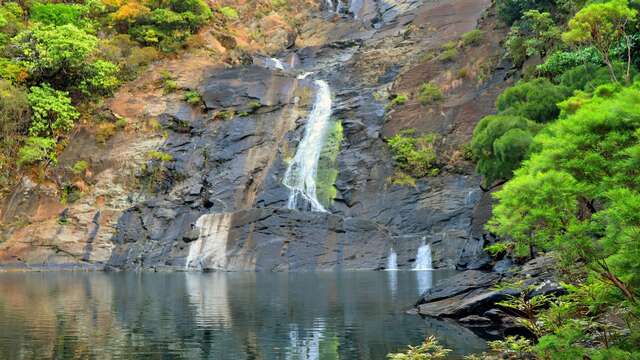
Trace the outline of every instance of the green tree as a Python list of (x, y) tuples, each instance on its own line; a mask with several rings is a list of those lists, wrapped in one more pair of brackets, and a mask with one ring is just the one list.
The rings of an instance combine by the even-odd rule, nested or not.
[(514, 170), (518, 168), (529, 152), (534, 136), (540, 128), (540, 125), (521, 116), (490, 115), (482, 119), (474, 130), (471, 146), (474, 159), (477, 163), (477, 171), (485, 177), (485, 184), (489, 187), (494, 181), (502, 179), (506, 180), (511, 178)]
[(636, 290), (640, 284), (640, 252), (640, 219), (637, 214), (640, 209), (640, 177), (637, 172), (640, 167), (640, 83), (616, 93), (596, 91), (594, 97), (567, 118), (550, 125), (534, 139), (534, 147), (538, 149), (508, 183), (495, 196), (499, 200), (488, 228), (500, 236), (545, 249), (555, 250), (569, 263), (582, 262), (602, 280), (618, 289), (625, 299), (636, 302)]
[(560, 39), (560, 30), (556, 25), (550, 13), (536, 10), (530, 10), (525, 12), (522, 18), (517, 24), (512, 27), (505, 43), (508, 53), (516, 64), (521, 64), (529, 57), (536, 55), (544, 57), (550, 49), (554, 47), (556, 42)]
[(598, 52), (609, 69), (611, 78), (614, 82), (618, 81), (612, 65), (611, 51), (612, 47), (618, 43), (624, 38), (625, 44), (627, 48), (627, 71), (625, 77), (625, 81), (629, 84), (632, 59), (631, 42), (627, 29), (631, 27), (635, 22), (637, 15), (637, 11), (629, 7), (627, 0), (612, 0), (604, 3), (594, 3), (587, 6), (580, 10), (569, 22), (568, 27), (568, 31), (562, 35), (563, 40), (570, 44), (583, 44), (594, 47)]
[(72, 84), (74, 79), (81, 73), (87, 63), (87, 57), (97, 48), (97, 38), (71, 24), (59, 26), (36, 26), (17, 35), (12, 41), (13, 51), (17, 52), (16, 57), (24, 58), (31, 75), (35, 81), (47, 80), (57, 84), (61, 88), (65, 88)]
[(80, 115), (76, 109), (72, 104), (67, 92), (59, 91), (52, 88), (47, 84), (43, 84), (40, 86), (31, 87), (28, 99), (32, 109), (33, 115), (31, 126), (28, 133), (32, 136), (43, 136), (56, 137), (71, 129), (75, 121)]

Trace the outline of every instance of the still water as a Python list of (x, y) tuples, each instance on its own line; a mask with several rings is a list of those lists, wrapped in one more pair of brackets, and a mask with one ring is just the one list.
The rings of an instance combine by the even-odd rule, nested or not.
[(317, 359), (385, 359), (387, 353), (401, 350), (408, 344), (418, 344), (426, 335), (435, 334), (445, 345), (457, 349), (452, 358), (459, 358), (462, 354), (483, 349), (484, 342), (465, 329), (444, 321), (426, 320), (405, 313), (421, 292), (436, 282), (450, 276), (452, 272), (430, 271), (400, 272), (360, 272), (281, 273), (0, 273), (0, 359)]

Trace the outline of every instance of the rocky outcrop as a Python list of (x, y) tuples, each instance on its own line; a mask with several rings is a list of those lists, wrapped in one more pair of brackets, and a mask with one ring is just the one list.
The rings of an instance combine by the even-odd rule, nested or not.
[[(501, 307), (498, 303), (513, 296), (522, 296), (531, 297), (540, 295), (561, 294), (564, 290), (555, 279), (554, 260), (552, 254), (533, 259), (521, 266), (512, 266), (508, 272), (488, 272), (473, 270), (464, 271), (426, 291), (416, 303), (417, 312), (423, 316), (455, 319), (463, 325), (477, 329), (484, 335), (491, 336), (518, 334), (528, 334), (528, 330), (514, 320), (513, 316), (518, 315), (508, 308)], [(496, 286), (502, 282), (508, 286)]]
[[(398, 269), (412, 269), (418, 247), (430, 243), (435, 268), (474, 267), (484, 241), (483, 225), (489, 202), (478, 186), (480, 180), (468, 163), (454, 155), (469, 138), (475, 122), (493, 110), (494, 97), (505, 84), (503, 69), (484, 79), (456, 79), (426, 69), (441, 69), (473, 60), (472, 69), (479, 68), (479, 59), (499, 56), (500, 31), (492, 31), (484, 47), (463, 50), (470, 55), (449, 66), (426, 56), (425, 52), (438, 50), (442, 44), (476, 27), (490, 27), (492, 22), (484, 17), (490, 1), (365, 1), (352, 9), (353, 16), (314, 17), (298, 30), (294, 47), (275, 54), (285, 65), (269, 67), (263, 55), (253, 61), (245, 54), (234, 67), (223, 67), (200, 55), (183, 68), (177, 60), (170, 67), (182, 89), (197, 89), (202, 96), (202, 106), (187, 105), (180, 93), (164, 95), (156, 80), (141, 80), (120, 92), (110, 107), (114, 116), (131, 119), (131, 130), (110, 140), (105, 146), (96, 150), (75, 137), (70, 147), (76, 152), (60, 165), (68, 169), (84, 149), (95, 157), (91, 188), (74, 204), (61, 204), (59, 191), (52, 187), (46, 200), (55, 204), (43, 219), (33, 216), (36, 207), (49, 206), (36, 195), (48, 188), (40, 184), (13, 198), (36, 196), (35, 200), (8, 200), (2, 208), (4, 243), (0, 245), (0, 262), (6, 267), (37, 267), (73, 266), (91, 268), (279, 271), (319, 269), (383, 269), (392, 247), (397, 254)], [(333, 96), (332, 120), (341, 122), (345, 133), (336, 161), (335, 199), (327, 207), (329, 214), (287, 210), (288, 189), (281, 183), (288, 164), (300, 142), (313, 97), (312, 79), (323, 79), (330, 85)], [(384, 139), (397, 131), (409, 127), (438, 134), (442, 175), (418, 180), (415, 186), (393, 184), (394, 162)], [(447, 101), (429, 108), (412, 100), (406, 106), (389, 111), (386, 107), (390, 93), (415, 91), (421, 83), (433, 81), (442, 84)], [(153, 149), (168, 155), (159, 159), (147, 155)], [(61, 174), (59, 184), (72, 175)], [(109, 150), (109, 161), (104, 161), (105, 148)], [(490, 69), (500, 66), (488, 61)]]

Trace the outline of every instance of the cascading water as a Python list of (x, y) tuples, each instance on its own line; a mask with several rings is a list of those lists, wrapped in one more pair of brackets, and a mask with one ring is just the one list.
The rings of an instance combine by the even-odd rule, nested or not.
[(432, 270), (432, 255), (431, 248), (429, 244), (424, 244), (418, 248), (415, 264), (413, 269), (418, 271), (423, 270)]
[(275, 58), (267, 58), (263, 61), (265, 61), (265, 66), (272, 69), (283, 70), (285, 70), (285, 66), (284, 65), (279, 59)]
[(330, 120), (332, 103), (330, 86), (324, 80), (315, 80), (314, 84), (317, 89), (313, 108), (308, 118), (303, 138), (298, 147), (294, 159), (289, 165), (284, 176), (283, 183), (290, 191), (288, 202), (288, 209), (297, 209), (301, 199), (310, 206), (312, 211), (327, 212), (317, 198), (316, 191), (316, 176), (320, 155), (330, 128)]
[(396, 271), (398, 270), (397, 263), (397, 253), (392, 249), (391, 249), (389, 257), (388, 257), (386, 270), (389, 271)]

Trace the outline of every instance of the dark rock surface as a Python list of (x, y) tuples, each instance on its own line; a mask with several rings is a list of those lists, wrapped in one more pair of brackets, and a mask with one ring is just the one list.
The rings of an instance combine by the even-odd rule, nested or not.
[[(488, 261), (479, 258), (486, 238), (483, 228), (490, 206), (490, 197), (479, 189), (480, 179), (468, 163), (459, 167), (444, 164), (440, 176), (419, 179), (414, 186), (393, 184), (395, 171), (386, 138), (403, 128), (416, 128), (422, 132), (438, 132), (447, 151), (467, 141), (475, 124), (482, 116), (492, 112), (495, 96), (505, 84), (502, 69), (481, 85), (469, 80), (464, 86), (421, 70), (424, 54), (482, 24), (483, 15), (491, 5), (489, 0), (471, 1), (365, 0), (347, 11), (358, 18), (337, 16), (328, 22), (320, 17), (303, 26), (298, 37), (313, 45), (292, 47), (275, 55), (287, 63), (284, 70), (266, 66), (264, 58), (233, 67), (203, 66), (201, 81), (186, 81), (185, 89), (197, 89), (202, 96), (202, 106), (189, 106), (179, 94), (165, 96), (164, 103), (146, 108), (161, 125), (163, 134), (132, 150), (122, 145), (108, 164), (104, 163), (100, 178), (106, 179), (69, 211), (70, 225), (64, 229), (54, 218), (8, 235), (10, 241), (0, 247), (0, 263), (22, 266), (76, 266), (91, 268), (284, 271), (320, 269), (384, 269), (392, 248), (397, 253), (398, 269), (412, 269), (419, 246), (430, 244), (434, 268), (486, 269)], [(345, 135), (337, 159), (336, 196), (325, 213), (286, 209), (289, 191), (282, 183), (285, 171), (302, 137), (314, 96), (316, 79), (325, 80), (332, 89), (332, 120), (341, 121)], [(386, 108), (391, 92), (404, 83), (438, 81), (451, 92), (439, 109), (408, 105), (408, 117), (396, 116)], [(137, 155), (135, 179), (140, 186), (134, 191), (125, 187), (115, 164), (129, 161), (124, 148)], [(25, 204), (39, 193), (34, 190), (8, 201), (0, 215), (38, 212), (38, 207)], [(477, 291), (479, 286), (461, 281), (454, 291), (439, 298)], [(499, 54), (500, 32), (490, 34), (487, 57)], [(152, 149), (170, 154), (172, 161), (145, 160), (144, 154)], [(449, 152), (441, 156), (443, 162), (454, 156)], [(473, 51), (487, 53), (479, 47)]]

